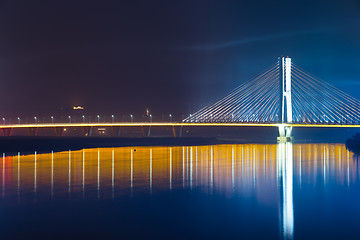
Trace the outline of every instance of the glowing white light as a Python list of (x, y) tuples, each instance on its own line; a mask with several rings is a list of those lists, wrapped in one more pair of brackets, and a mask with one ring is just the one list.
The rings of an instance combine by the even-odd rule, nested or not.
[(281, 178), (283, 188), (282, 189), (283, 200), (282, 213), (282, 224), (283, 232), (285, 239), (289, 238), (291, 239), (293, 235), (294, 225), (293, 199), (293, 148), (292, 143), (288, 142), (286, 143), (279, 143), (277, 156), (278, 158), (278, 176), (280, 180)]
[(152, 147), (150, 150), (150, 193), (152, 193), (152, 170), (153, 172), (152, 165), (152, 157), (153, 159), (152, 154)]
[(171, 182), (169, 182), (170, 186), (170, 191), (172, 188), (172, 147), (170, 147), (169, 153), (170, 157), (169, 170), (170, 175), (169, 179), (170, 177), (169, 181)]
[(131, 179), (131, 190), (133, 190), (133, 151), (135, 150), (131, 149), (131, 177), (130, 175)]
[(112, 198), (114, 198), (114, 149), (112, 149)]

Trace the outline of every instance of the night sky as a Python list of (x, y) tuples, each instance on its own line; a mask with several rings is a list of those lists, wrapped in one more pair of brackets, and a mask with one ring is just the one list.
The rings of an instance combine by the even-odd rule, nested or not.
[(52, 1), (6, 0), (0, 2), (0, 77), (1, 83), (0, 106), (0, 117), (29, 116), (47, 116), (65, 113), (74, 105), (84, 105), (88, 114), (143, 114), (147, 106), (154, 116), (161, 114), (186, 115), (208, 104), (212, 103), (243, 82), (257, 75), (274, 63), (281, 54), (292, 57), (294, 63), (355, 97), (360, 99), (360, 1), (288, 1), (256, 1), (170, 0), (158, 1), (154, 0), (102, 1)]

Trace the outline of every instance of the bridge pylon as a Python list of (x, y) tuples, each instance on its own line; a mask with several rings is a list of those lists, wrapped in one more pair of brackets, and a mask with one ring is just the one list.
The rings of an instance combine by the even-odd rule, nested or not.
[(291, 135), (292, 131), (292, 127), (284, 125), (287, 123), (291, 124), (293, 120), (292, 117), (292, 111), (291, 88), (291, 58), (287, 57), (279, 57), (279, 70), (280, 94), (280, 98), (281, 107), (280, 105), (279, 124), (280, 122), (279, 128), (279, 137), (276, 139), (281, 142), (285, 142), (292, 141), (292, 137)]

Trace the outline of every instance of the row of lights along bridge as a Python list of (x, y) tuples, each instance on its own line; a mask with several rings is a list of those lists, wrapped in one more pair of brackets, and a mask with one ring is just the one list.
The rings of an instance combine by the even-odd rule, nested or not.
[[(113, 122), (111, 123), (118, 122), (153, 122), (153, 120), (160, 121), (159, 116), (155, 120), (152, 114), (139, 116), (132, 115), (123, 115), (119, 117), (114, 115), (103, 115), (89, 116), (81, 115), (83, 116), (78, 116), (56, 117), (52, 116), (48, 117), (38, 117), (34, 116), (33, 118), (24, 118), (18, 117), (14, 119), (11, 119), (3, 117), (2, 122), (3, 125), (12, 124), (16, 124), (51, 123), (104, 123)], [(179, 119), (175, 119), (172, 114), (164, 115), (164, 113), (161, 117), (161, 122), (172, 122), (175, 120), (181, 120)]]
[[(36, 116), (32, 118), (22, 118), (18, 117), (14, 120), (15, 119), (9, 119), (9, 122), (4, 116), (2, 119), (2, 125), (11, 124), (16, 124), (49, 123), (90, 123), (129, 122), (153, 122), (153, 114), (145, 115), (140, 116), (142, 117), (136, 117), (132, 115), (122, 115), (121, 117), (117, 117), (114, 115), (106, 116), (108, 115), (87, 116), (83, 115), (74, 117), (75, 116), (59, 117), (55, 118), (54, 116), (40, 118)], [(346, 119), (350, 116), (344, 116), (336, 122), (328, 120), (324, 114), (324, 120), (316, 121), (309, 121), (308, 123), (323, 124), (345, 124), (350, 122)], [(174, 122), (180, 121), (184, 119), (184, 115), (179, 119), (175, 119), (173, 115), (171, 114), (166, 115), (162, 114), (161, 117), (161, 122)], [(214, 121), (211, 118), (204, 121), (200, 120), (194, 120), (190, 122), (219, 122), (223, 123), (232, 122), (237, 122), (233, 116), (231, 119), (225, 118)], [(254, 119), (245, 119), (238, 122), (248, 123), (266, 123), (265, 121), (261, 121)], [(298, 123), (307, 123), (305, 119)], [(158, 122), (160, 122), (160, 119), (154, 119)], [(301, 117), (299, 115), (299, 120)]]

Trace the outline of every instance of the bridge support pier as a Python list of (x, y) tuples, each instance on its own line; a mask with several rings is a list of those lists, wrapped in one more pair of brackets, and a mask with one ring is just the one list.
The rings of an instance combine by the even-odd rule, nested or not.
[(172, 129), (172, 135), (173, 137), (177, 137), (175, 129), (175, 127), (173, 124)]
[(291, 135), (292, 133), (292, 127), (290, 126), (286, 126), (282, 124), (278, 126), (279, 132), (279, 137), (277, 139), (278, 142), (291, 142), (293, 139)]
[(180, 137), (182, 137), (183, 128), (182, 124), (180, 127), (179, 136)]
[(12, 135), (13, 128), (1, 128), (1, 132), (2, 136), (7, 136), (7, 137)]
[(38, 128), (36, 127), (29, 127), (27, 128), (28, 136), (36, 136), (37, 134)]
[(93, 127), (91, 126), (89, 127), (83, 127), (82, 130), (84, 136), (91, 136), (92, 135), (92, 131)]
[(120, 137), (121, 132), (121, 128), (119, 127), (111, 127), (111, 136), (114, 137)]
[(59, 136), (63, 136), (64, 130), (64, 128), (62, 127), (54, 127), (54, 131), (56, 136), (59, 137)]
[(147, 136), (150, 137), (151, 133), (151, 126), (149, 126)]

